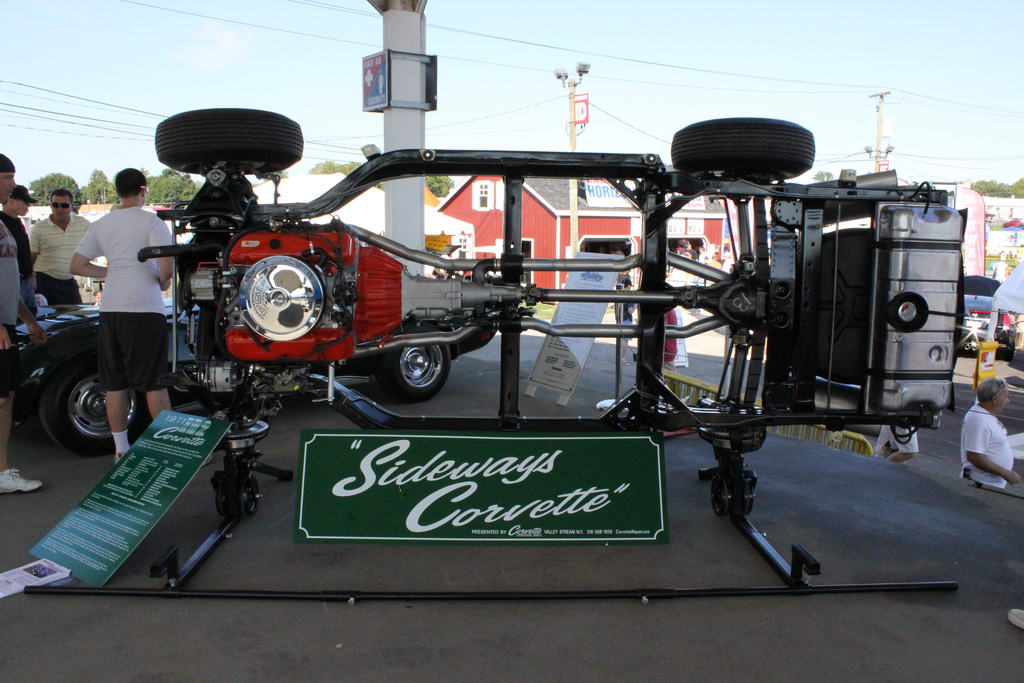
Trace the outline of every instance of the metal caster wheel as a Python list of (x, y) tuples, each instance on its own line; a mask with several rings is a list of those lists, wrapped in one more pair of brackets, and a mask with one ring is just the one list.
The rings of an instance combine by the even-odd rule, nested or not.
[(755, 496), (754, 490), (757, 482), (757, 476), (750, 470), (745, 470), (743, 480), (743, 494), (742, 498), (743, 504), (743, 514), (747, 515), (751, 513), (754, 504)]
[(259, 492), (259, 487), (255, 477), (251, 475), (244, 480), (241, 486), (240, 495), (240, 500), (243, 510), (247, 516), (253, 516), (257, 510), (261, 496)]
[(725, 516), (729, 511), (731, 500), (731, 495), (727, 490), (723, 479), (719, 476), (714, 476), (711, 481), (711, 503), (713, 511), (716, 516)]
[(216, 472), (211, 479), (211, 484), (215, 493), (215, 507), (218, 515), (224, 516), (226, 508), (226, 488), (224, 482), (225, 480), (223, 472)]

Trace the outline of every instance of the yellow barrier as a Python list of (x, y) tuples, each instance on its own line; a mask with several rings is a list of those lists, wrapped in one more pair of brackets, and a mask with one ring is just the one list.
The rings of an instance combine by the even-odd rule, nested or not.
[(995, 362), (999, 344), (994, 341), (982, 341), (979, 345), (979, 349), (973, 377), (973, 386), (976, 390), (978, 386), (985, 379), (996, 377)]
[[(850, 431), (831, 431), (820, 425), (786, 425), (788, 426), (769, 427), (769, 432), (822, 444), (836, 449), (873, 457), (873, 448), (871, 442), (861, 434)], [(664, 371), (665, 384), (678, 396), (689, 404), (694, 404), (702, 397), (713, 397), (717, 395), (717, 386), (670, 371)]]

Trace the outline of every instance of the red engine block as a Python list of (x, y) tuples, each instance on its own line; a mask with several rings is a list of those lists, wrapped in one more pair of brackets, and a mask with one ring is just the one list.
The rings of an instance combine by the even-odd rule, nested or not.
[[(357, 296), (351, 329), (343, 328), (316, 327), (297, 339), (286, 341), (266, 339), (248, 328), (232, 328), (225, 332), (226, 349), (236, 358), (245, 361), (337, 361), (350, 357), (357, 343), (384, 336), (400, 324), (402, 317), (402, 264), (381, 250), (373, 247), (360, 247), (351, 236), (332, 232), (303, 234), (262, 231), (247, 234), (236, 241), (227, 257), (229, 265), (253, 265), (270, 256), (290, 256), (314, 265), (322, 259), (317, 253), (303, 258), (310, 246), (322, 248), (328, 255), (328, 261), (320, 267), (331, 278), (338, 276), (339, 266), (349, 268), (355, 263)], [(335, 257), (340, 252), (342, 263), (338, 264)]]

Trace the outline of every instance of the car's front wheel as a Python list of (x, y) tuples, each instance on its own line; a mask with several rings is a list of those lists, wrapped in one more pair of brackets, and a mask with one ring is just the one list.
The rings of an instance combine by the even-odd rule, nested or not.
[[(83, 456), (114, 455), (114, 445), (106, 413), (106, 395), (100, 386), (95, 359), (91, 361), (73, 364), (51, 381), (44, 391), (39, 404), (39, 413), (42, 424), (48, 435), (57, 443), (71, 451)], [(144, 399), (132, 393), (129, 400), (129, 439), (135, 439), (140, 435), (149, 421)]]
[(448, 347), (443, 345), (426, 345), (409, 347), (386, 353), (375, 373), (376, 381), (389, 396), (397, 400), (412, 402), (424, 401), (433, 397), (443, 388), (451, 368), (451, 356)]

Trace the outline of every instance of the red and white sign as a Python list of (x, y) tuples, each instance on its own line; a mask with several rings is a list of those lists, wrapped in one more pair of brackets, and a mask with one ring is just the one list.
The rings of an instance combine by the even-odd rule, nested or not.
[(362, 62), (363, 112), (380, 112), (389, 106), (388, 66), (387, 51), (374, 54), (363, 58)]
[(574, 123), (580, 125), (589, 123), (589, 95), (586, 93), (578, 93), (574, 95), (573, 110)]
[(890, 161), (887, 159), (881, 159), (876, 162), (877, 172), (886, 171), (890, 169)]

